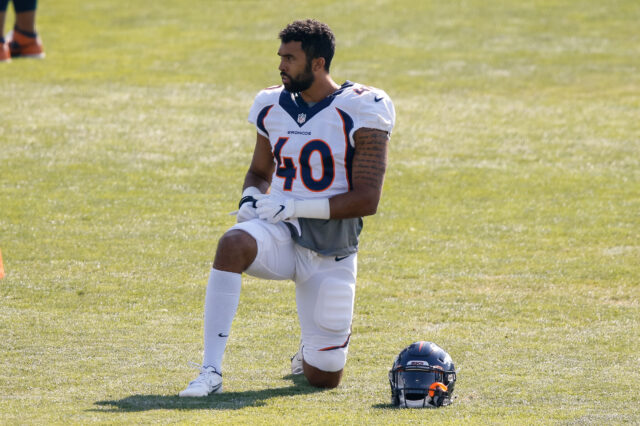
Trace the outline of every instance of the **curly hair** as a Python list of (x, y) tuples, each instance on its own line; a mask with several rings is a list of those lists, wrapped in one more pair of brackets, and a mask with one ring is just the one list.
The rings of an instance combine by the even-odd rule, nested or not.
[(279, 37), (282, 43), (287, 43), (293, 41), (297, 41), (301, 42), (301, 48), (305, 53), (309, 64), (312, 59), (321, 57), (325, 59), (325, 64), (324, 68), (328, 73), (335, 50), (335, 36), (329, 27), (325, 24), (319, 21), (312, 19), (298, 20), (288, 25), (279, 33)]

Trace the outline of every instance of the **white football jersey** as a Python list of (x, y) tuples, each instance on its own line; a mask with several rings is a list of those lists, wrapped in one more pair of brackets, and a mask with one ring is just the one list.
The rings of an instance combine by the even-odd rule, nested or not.
[(258, 93), (249, 114), (248, 121), (256, 126), (258, 133), (269, 138), (276, 163), (276, 169), (272, 177), (271, 193), (299, 199), (326, 198), (351, 190), (352, 182), (351, 170), (354, 151), (353, 134), (362, 127), (382, 130), (391, 133), (395, 120), (394, 106), (388, 95), (382, 90), (347, 81), (335, 92), (315, 105), (309, 106), (299, 97), (278, 86), (265, 89)]

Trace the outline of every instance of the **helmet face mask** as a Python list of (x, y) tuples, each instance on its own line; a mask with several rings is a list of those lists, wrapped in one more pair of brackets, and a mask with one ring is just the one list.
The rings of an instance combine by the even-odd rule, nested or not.
[(449, 355), (437, 345), (429, 342), (416, 342), (403, 350), (397, 357), (389, 374), (392, 404), (403, 408), (436, 408), (451, 404), (456, 377), (455, 368)]

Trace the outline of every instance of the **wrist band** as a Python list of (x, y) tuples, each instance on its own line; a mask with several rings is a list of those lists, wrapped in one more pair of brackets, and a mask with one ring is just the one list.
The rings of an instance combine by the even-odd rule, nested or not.
[(299, 200), (295, 200), (295, 216), (298, 217), (308, 218), (325, 219), (330, 219), (330, 204), (328, 198), (320, 198), (322, 199)]
[(252, 196), (250, 195), (249, 195), (242, 197), (242, 198), (239, 203), (238, 208), (241, 208), (244, 203), (251, 202), (254, 209), (255, 207), (256, 209), (256, 204), (257, 200)]
[(249, 202), (251, 202), (253, 207), (256, 208), (256, 204), (257, 200), (252, 196), (256, 195), (261, 194), (260, 190), (257, 188), (253, 186), (249, 186), (243, 190), (242, 197), (239, 203), (239, 209), (244, 203)]

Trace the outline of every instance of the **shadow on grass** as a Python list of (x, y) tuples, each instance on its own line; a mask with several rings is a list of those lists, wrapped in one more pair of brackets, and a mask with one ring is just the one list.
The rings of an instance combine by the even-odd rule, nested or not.
[(135, 412), (165, 409), (195, 410), (200, 409), (233, 410), (250, 406), (256, 407), (265, 405), (265, 401), (272, 398), (310, 394), (323, 391), (324, 389), (316, 388), (309, 385), (303, 377), (295, 376), (286, 376), (285, 379), (291, 379), (294, 383), (290, 386), (252, 391), (230, 392), (225, 392), (201, 398), (181, 398), (176, 395), (133, 395), (117, 400), (96, 401), (95, 405), (106, 408), (90, 410), (101, 412)]
[(399, 408), (389, 403), (380, 403), (372, 405), (372, 408), (377, 409), (392, 410), (396, 410)]

